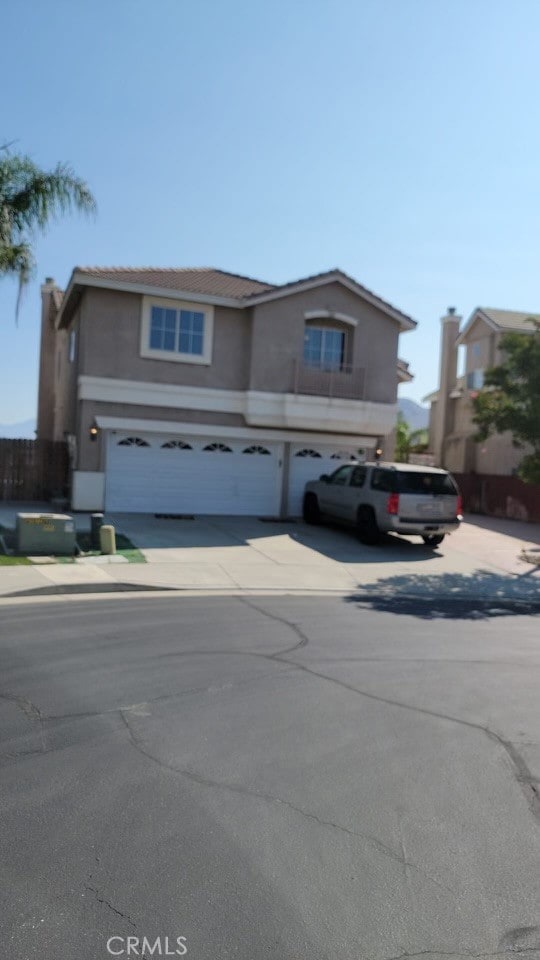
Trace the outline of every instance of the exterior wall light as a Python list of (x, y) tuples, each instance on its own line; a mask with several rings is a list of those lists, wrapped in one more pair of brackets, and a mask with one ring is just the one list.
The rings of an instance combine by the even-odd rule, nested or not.
[(95, 424), (90, 427), (89, 434), (91, 442), (95, 442), (97, 438), (98, 434), (98, 428)]

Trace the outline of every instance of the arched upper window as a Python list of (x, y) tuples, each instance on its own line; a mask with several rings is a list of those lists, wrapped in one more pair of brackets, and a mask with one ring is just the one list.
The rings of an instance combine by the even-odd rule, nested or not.
[(321, 458), (321, 454), (315, 450), (306, 448), (297, 452), (294, 456), (301, 457)]
[(139, 437), (128, 437), (118, 441), (118, 445), (127, 446), (145, 447), (149, 447), (150, 445), (147, 441)]
[(211, 452), (232, 452), (231, 448), (226, 445), (222, 443), (211, 443), (204, 447), (204, 451)]
[(191, 445), (181, 440), (170, 440), (162, 444), (162, 448), (169, 449), (192, 450)]
[(244, 449), (243, 452), (244, 454), (263, 455), (269, 455), (270, 451), (264, 447), (259, 445), (253, 445)]

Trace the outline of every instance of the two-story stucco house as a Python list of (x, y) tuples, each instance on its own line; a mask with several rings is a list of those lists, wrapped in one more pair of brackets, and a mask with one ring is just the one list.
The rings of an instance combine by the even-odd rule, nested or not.
[(38, 421), (38, 438), (68, 439), (72, 466), (71, 499), (73, 509), (192, 514), (298, 515), (305, 481), (335, 468), (339, 459), (373, 449), (392, 434), (396, 419), (397, 384), (411, 378), (407, 365), (398, 361), (398, 334), (414, 328), (416, 322), (337, 269), (279, 287), (214, 269), (127, 269), (75, 268), (64, 294), (49, 280), (42, 286), (42, 327)]
[[(434, 455), (436, 464), (459, 474), (471, 472), (492, 475), (511, 475), (515, 473), (525, 450), (514, 448), (510, 434), (493, 435), (479, 444), (473, 438), (478, 429), (473, 422), (472, 399), (483, 386), (485, 370), (503, 362), (504, 357), (500, 349), (501, 339), (508, 332), (530, 334), (534, 332), (534, 320), (540, 320), (540, 315), (514, 311), (477, 307), (461, 330), (461, 317), (451, 307), (442, 322), (439, 389), (423, 399), (430, 403), (429, 446)], [(465, 366), (463, 376), (457, 377), (458, 349), (461, 345), (465, 348)]]

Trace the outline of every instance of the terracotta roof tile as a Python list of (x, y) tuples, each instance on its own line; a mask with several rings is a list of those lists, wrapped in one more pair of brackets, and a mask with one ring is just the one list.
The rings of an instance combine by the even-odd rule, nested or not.
[(201, 268), (162, 268), (142, 267), (138, 268), (118, 267), (77, 267), (76, 272), (92, 278), (157, 287), (163, 289), (169, 289), (237, 299), (251, 296), (272, 290), (274, 285), (250, 278), (207, 267)]

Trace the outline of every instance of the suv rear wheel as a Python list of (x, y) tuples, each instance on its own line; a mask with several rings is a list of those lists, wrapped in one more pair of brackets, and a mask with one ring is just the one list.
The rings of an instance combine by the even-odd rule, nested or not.
[(303, 503), (303, 518), (306, 523), (312, 525), (318, 525), (321, 521), (320, 509), (316, 495), (312, 493), (307, 493), (304, 498)]
[(429, 534), (427, 535), (423, 535), (422, 538), (424, 542), (427, 546), (434, 547), (440, 544), (444, 540), (445, 534)]
[(374, 511), (370, 506), (362, 506), (358, 508), (357, 519), (357, 535), (359, 540), (366, 545), (374, 545), (378, 543), (380, 539), (380, 531), (378, 527)]

